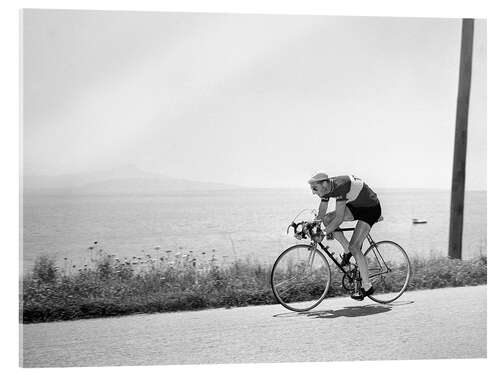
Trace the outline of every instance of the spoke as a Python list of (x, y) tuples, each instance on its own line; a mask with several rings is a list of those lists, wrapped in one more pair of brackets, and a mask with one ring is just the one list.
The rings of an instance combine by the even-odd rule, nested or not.
[[(308, 276), (312, 275), (312, 270), (310, 270), (307, 274), (303, 275), (299, 274), (284, 280), (275, 284), (276, 289), (277, 288), (286, 283), (294, 282), (298, 280), (301, 281), (302, 281)], [(290, 289), (293, 285), (289, 288), (284, 290), (285, 291)]]
[(297, 276), (293, 276), (293, 277), (286, 279), (276, 284), (275, 283), (275, 287), (278, 287), (285, 283), (292, 282), (290, 281), (294, 281), (299, 277)]
[(294, 288), (293, 287), (296, 285), (294, 284), (293, 284), (289, 286), (288, 287), (281, 290), (280, 289), (280, 293), (285, 293), (290, 290)]

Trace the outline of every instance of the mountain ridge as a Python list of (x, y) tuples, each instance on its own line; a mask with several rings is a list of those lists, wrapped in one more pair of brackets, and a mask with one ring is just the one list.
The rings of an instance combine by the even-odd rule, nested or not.
[(244, 189), (244, 187), (236, 185), (174, 178), (161, 174), (157, 174), (143, 171), (138, 168), (130, 166), (92, 173), (70, 174), (65, 174), (53, 176), (39, 175), (29, 175), (23, 176), (22, 181), (23, 192), (27, 194), (33, 194), (37, 193), (44, 194), (159, 194), (171, 192), (215, 190)]

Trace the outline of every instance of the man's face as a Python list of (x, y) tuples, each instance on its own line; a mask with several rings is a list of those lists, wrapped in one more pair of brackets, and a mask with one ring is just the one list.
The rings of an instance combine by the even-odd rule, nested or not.
[(322, 182), (311, 184), (310, 185), (312, 193), (317, 196), (322, 197), (327, 193), (328, 189), (328, 182), (326, 181), (322, 181)]

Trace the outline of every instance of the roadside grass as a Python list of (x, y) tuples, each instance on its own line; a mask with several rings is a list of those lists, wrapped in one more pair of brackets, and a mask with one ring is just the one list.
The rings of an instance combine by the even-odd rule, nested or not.
[[(270, 274), (272, 265), (262, 264), (252, 259), (238, 260), (229, 263), (219, 261), (214, 250), (210, 253), (204, 253), (204, 260), (196, 259), (192, 252), (174, 254), (170, 252), (160, 257), (158, 251), (156, 257), (149, 255), (122, 260), (101, 252), (93, 257), (91, 263), (78, 270), (65, 259), (64, 267), (58, 267), (54, 258), (42, 256), (37, 259), (31, 271), (25, 274), (22, 281), (20, 304), (20, 320), (24, 323), (30, 323), (124, 315), (138, 313), (151, 313), (221, 307), (231, 307), (277, 303), (270, 288)], [(487, 257), (481, 256), (470, 260), (454, 260), (444, 257), (412, 258), (412, 277), (408, 290), (465, 286), (487, 284)], [(332, 273), (332, 284), (328, 297), (347, 294), (342, 288), (339, 271)], [(297, 298), (306, 299), (308, 294), (296, 289)], [(314, 285), (307, 285), (308, 290), (314, 289)]]

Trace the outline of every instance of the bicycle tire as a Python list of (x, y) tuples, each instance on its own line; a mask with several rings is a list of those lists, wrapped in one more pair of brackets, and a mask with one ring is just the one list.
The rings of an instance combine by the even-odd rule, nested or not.
[[(279, 303), (289, 310), (297, 312), (303, 312), (308, 311), (319, 305), (326, 296), (331, 283), (331, 271), (330, 266), (325, 256), (320, 250), (316, 249), (309, 245), (294, 245), (281, 253), (274, 263), (271, 273), (271, 287), (274, 295)], [(300, 276), (305, 273), (300, 269), (304, 267), (303, 261), (306, 256), (313, 258), (310, 266), (305, 265), (312, 268), (309, 272), (310, 278), (304, 281), (303, 277), (299, 279), (294, 275), (297, 274)], [(289, 281), (291, 286), (287, 288), (282, 288), (283, 283)], [(297, 255), (295, 259), (293, 257)]]
[(379, 303), (385, 304), (393, 302), (397, 299), (404, 293), (408, 286), (412, 275), (410, 260), (404, 249), (398, 244), (392, 241), (380, 241), (369, 247), (364, 254), (367, 261), (370, 280), (375, 288), (375, 293), (367, 297), (372, 300)]

